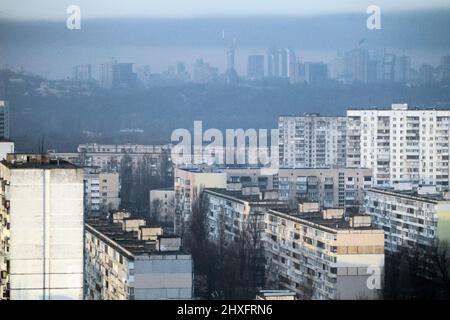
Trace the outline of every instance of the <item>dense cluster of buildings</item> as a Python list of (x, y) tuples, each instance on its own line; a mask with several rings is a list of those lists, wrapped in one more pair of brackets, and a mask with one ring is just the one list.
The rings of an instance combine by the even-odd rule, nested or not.
[[(131, 145), (81, 144), (76, 153), (14, 154), (14, 144), (7, 139), (7, 119), (0, 124), (3, 134), (0, 149), (0, 299), (194, 299), (192, 255), (182, 245), (194, 212), (204, 213), (208, 241), (225, 246), (237, 241), (250, 241), (261, 253), (257, 278), (262, 280), (258, 299), (280, 299), (284, 297), (304, 299), (378, 299), (383, 288), (385, 256), (410, 249), (428, 251), (440, 240), (450, 240), (449, 144), (450, 140), (450, 110), (413, 108), (405, 104), (393, 104), (390, 109), (348, 109), (345, 117), (311, 115), (279, 117), (279, 154), (277, 166), (205, 164), (175, 165), (170, 162), (171, 145)], [(120, 205), (120, 172), (124, 164), (133, 170), (141, 170), (142, 161), (151, 175), (166, 175), (173, 179), (173, 187), (148, 190), (149, 207), (145, 217), (133, 216)], [(289, 64), (289, 52), (284, 55), (274, 51), (271, 61), (274, 73), (285, 74), (284, 60)], [(0, 103), (6, 109), (7, 103)]]
[[(450, 56), (443, 56), (438, 66), (423, 64), (414, 69), (411, 57), (404, 54), (399, 54), (384, 52), (370, 51), (362, 45), (356, 48), (345, 52), (340, 52), (330, 61), (326, 63), (321, 61), (304, 61), (300, 59), (298, 51), (291, 47), (285, 48), (270, 47), (266, 53), (255, 53), (247, 56), (246, 79), (251, 81), (265, 79), (286, 81), (290, 83), (305, 83), (315, 85), (328, 80), (333, 80), (349, 84), (358, 83), (363, 84), (386, 83), (417, 84), (427, 84), (450, 81)], [(156, 84), (193, 82), (202, 84), (212, 82), (236, 83), (238, 74), (235, 68), (236, 47), (234, 43), (226, 48), (226, 67), (223, 74), (219, 73), (219, 68), (213, 66), (202, 58), (196, 59), (192, 67), (192, 72), (188, 72), (185, 63), (179, 61), (161, 73), (151, 73), (149, 65), (140, 66), (133, 70), (133, 63), (124, 63), (112, 58), (100, 65), (98, 83), (101, 88), (108, 89), (132, 88), (138, 85), (146, 87)], [(92, 67), (90, 63), (74, 66), (72, 78), (75, 82), (93, 83)]]

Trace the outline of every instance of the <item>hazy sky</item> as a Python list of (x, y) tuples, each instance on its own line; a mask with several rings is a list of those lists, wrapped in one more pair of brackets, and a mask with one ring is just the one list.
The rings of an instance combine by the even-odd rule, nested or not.
[(450, 8), (450, 0), (129, 0), (125, 1), (113, 0), (40, 0), (36, 1), (22, 0), (0, 0), (0, 18), (31, 20), (51, 19), (56, 20), (67, 18), (66, 9), (71, 4), (80, 6), (83, 18), (130, 17), (190, 17), (220, 15), (310, 15), (349, 12), (364, 12), (369, 5), (377, 5), (385, 12), (441, 8)]

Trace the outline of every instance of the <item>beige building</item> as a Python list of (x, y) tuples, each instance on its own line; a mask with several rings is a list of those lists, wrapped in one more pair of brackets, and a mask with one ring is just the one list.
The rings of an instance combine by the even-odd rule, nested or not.
[(119, 174), (115, 172), (103, 172), (97, 167), (84, 167), (84, 185), (85, 207), (85, 213), (89, 216), (93, 216), (106, 215), (108, 212), (118, 210), (120, 205), (120, 189)]
[(89, 300), (129, 300), (192, 299), (193, 264), (191, 255), (186, 253), (182, 250), (180, 237), (161, 235), (162, 229), (150, 228), (140, 225), (137, 232), (132, 228), (126, 229), (127, 224), (114, 223), (110, 220), (92, 219), (86, 222), (85, 251), (85, 298)]
[(267, 262), (266, 267), (268, 284), (271, 288), (290, 290), (295, 292), (300, 299), (377, 299), (382, 283), (384, 264), (384, 231), (372, 228), (369, 216), (353, 216), (343, 217), (344, 209), (326, 209), (322, 211), (315, 211), (317, 207), (308, 205), (302, 209), (306, 211), (284, 212), (269, 209), (265, 216), (264, 248)]
[(286, 200), (296, 198), (319, 202), (321, 206), (328, 207), (348, 207), (357, 206), (363, 202), (364, 195), (363, 190), (372, 186), (372, 170), (361, 168), (304, 168), (290, 169), (280, 168), (278, 171), (278, 188), (280, 199)]
[(192, 207), (196, 200), (199, 199), (202, 190), (206, 188), (221, 188), (225, 189), (227, 185), (227, 178), (226, 173), (222, 170), (214, 171), (210, 169), (184, 168), (175, 168), (175, 175), (174, 187), (175, 195), (175, 232), (183, 233), (185, 225), (189, 221), (192, 210)]
[(63, 160), (54, 161), (44, 154), (11, 154), (0, 163), (0, 275), (0, 299), (25, 300), (83, 299), (83, 170)]

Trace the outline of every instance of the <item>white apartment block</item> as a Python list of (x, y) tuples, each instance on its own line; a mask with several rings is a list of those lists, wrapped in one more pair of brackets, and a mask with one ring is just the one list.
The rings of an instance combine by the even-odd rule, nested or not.
[(37, 154), (12, 154), (0, 163), (0, 195), (1, 199), (0, 210), (0, 269), (1, 273), (0, 290), (0, 299), (25, 300), (83, 299), (83, 190), (83, 170), (63, 160), (57, 161), (50, 160), (47, 155)]
[(278, 192), (281, 200), (296, 199), (305, 199), (319, 202), (322, 207), (348, 207), (357, 206), (363, 202), (364, 196), (363, 190), (372, 186), (372, 170), (361, 168), (319, 168), (287, 169), (282, 168), (278, 170)]
[(84, 167), (84, 198), (85, 204), (84, 206), (86, 215), (91, 216), (95, 216), (104, 215), (111, 211), (118, 210), (120, 205), (120, 189), (119, 174), (116, 172), (102, 172), (98, 167)]
[(374, 183), (378, 186), (392, 186), (397, 183), (409, 182), (416, 186), (420, 184), (434, 184), (443, 189), (449, 188), (449, 170), (450, 110), (412, 108), (405, 104), (393, 104), (391, 109), (347, 109), (347, 167), (364, 167), (373, 169)]
[[(181, 247), (181, 238), (162, 235), (161, 228), (150, 228), (141, 225), (138, 232), (134, 232), (123, 224), (101, 219), (91, 219), (86, 222), (85, 251), (85, 289), (85, 299), (90, 300), (147, 300), (192, 299), (193, 263), (191, 255), (184, 252)], [(153, 232), (153, 236), (142, 230)]]
[(279, 138), (279, 166), (290, 168), (304, 168), (325, 167), (338, 166), (345, 167), (346, 159), (346, 117), (337, 117), (321, 116), (318, 114), (306, 114), (303, 116), (280, 116), (278, 120)]
[(342, 209), (326, 209), (321, 212), (316, 209), (320, 206), (316, 205), (302, 212), (284, 212), (273, 210), (266, 211), (265, 220), (264, 247), (267, 262), (266, 266), (268, 281), (268, 285), (272, 284), (271, 289), (282, 289), (294, 291), (300, 299), (378, 299), (384, 271), (384, 231), (375, 229), (371, 225), (370, 216), (356, 216), (344, 218)]
[(210, 168), (201, 169), (197, 168), (175, 168), (174, 190), (175, 192), (175, 216), (176, 220), (175, 225), (175, 232), (179, 233), (183, 233), (187, 222), (189, 221), (194, 203), (200, 198), (202, 190), (206, 188), (219, 188), (226, 189), (227, 183), (227, 174), (221, 170), (214, 170)]
[(423, 187), (416, 190), (395, 190), (391, 188), (374, 188), (367, 190), (364, 203), (364, 212), (372, 216), (374, 225), (384, 230), (385, 234), (385, 250), (391, 252), (398, 252), (401, 248), (410, 249), (420, 249), (425, 250), (434, 244), (436, 239), (445, 240), (450, 240), (450, 198), (441, 193), (432, 192), (428, 193), (427, 188)]

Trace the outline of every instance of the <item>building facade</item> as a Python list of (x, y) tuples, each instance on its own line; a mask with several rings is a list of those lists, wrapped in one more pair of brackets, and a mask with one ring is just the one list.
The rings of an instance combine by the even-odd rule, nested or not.
[(277, 180), (279, 196), (281, 200), (298, 199), (307, 199), (311, 201), (318, 201), (323, 207), (352, 207), (362, 204), (364, 197), (363, 190), (372, 186), (372, 169), (348, 168), (316, 168), (294, 169), (285, 169), (283, 168), (278, 170), (278, 176)]
[(85, 213), (89, 216), (95, 216), (104, 215), (111, 211), (118, 210), (120, 205), (120, 190), (119, 173), (115, 172), (102, 172), (98, 167), (84, 167), (84, 189)]
[(240, 190), (246, 187), (258, 187), (261, 191), (270, 190), (278, 190), (278, 169), (271, 170), (267, 168), (255, 167), (225, 167), (222, 169), (226, 172), (227, 178), (227, 189), (232, 190)]
[(207, 219), (209, 235), (209, 238), (214, 241), (219, 241), (219, 239), (228, 243), (239, 239), (244, 232), (252, 232), (256, 236), (260, 237), (264, 229), (263, 225), (264, 213), (269, 208), (286, 208), (286, 202), (278, 200), (277, 194), (259, 192), (258, 190), (247, 192), (245, 189), (241, 191), (232, 191), (224, 189), (217, 189), (211, 188), (204, 190), (203, 195), (208, 213)]
[(279, 167), (300, 168), (326, 167), (337, 166), (345, 166), (346, 152), (346, 117), (327, 117), (316, 114), (306, 114), (303, 116), (280, 116), (278, 120), (279, 138)]
[(183, 233), (185, 225), (189, 221), (192, 211), (193, 206), (198, 199), (200, 199), (202, 190), (206, 188), (221, 188), (225, 189), (227, 184), (227, 178), (226, 173), (221, 170), (190, 168), (175, 168), (175, 179), (174, 183), (175, 199), (175, 231), (178, 233)]
[(378, 299), (381, 287), (384, 265), (384, 231), (372, 228), (369, 216), (356, 216), (345, 219), (343, 215), (343, 209), (327, 209), (321, 212), (312, 211), (292, 213), (269, 210), (265, 216), (264, 248), (266, 257), (268, 282), (272, 289), (282, 289), (294, 291), (300, 299)]
[(384, 230), (385, 234), (385, 247), (386, 251), (394, 253), (399, 251), (403, 248), (408, 249), (421, 249), (425, 250), (434, 245), (437, 239), (444, 240), (450, 240), (450, 198), (435, 192), (427, 193), (424, 186), (423, 191), (419, 190), (395, 190), (391, 188), (372, 188), (366, 191), (365, 199), (363, 208), (365, 213), (371, 215), (375, 226)]
[(390, 110), (374, 109), (367, 109), (361, 110), (351, 109), (347, 110), (347, 167), (364, 167), (373, 169), (374, 183), (379, 186), (392, 186), (397, 183), (409, 182), (416, 186), (420, 184), (434, 184), (446, 189), (449, 185), (449, 171), (450, 110), (426, 109), (411, 108), (406, 104), (393, 104)]
[(0, 284), (0, 298), (15, 300), (38, 300), (83, 299), (83, 171), (70, 163), (50, 160), (47, 155), (37, 154), (12, 154), (0, 163), (1, 196), (0, 217), (0, 269), (2, 278)]
[(9, 105), (7, 101), (1, 100), (0, 101), (0, 139), (9, 139), (10, 135), (10, 122)]
[(167, 188), (163, 189), (158, 189), (150, 190), (149, 194), (150, 198), (150, 213), (149, 215), (151, 220), (154, 220), (164, 225), (165, 226), (169, 226), (173, 227), (175, 216), (175, 190), (172, 188)]
[(122, 160), (125, 156), (129, 157), (131, 166), (136, 169), (141, 161), (148, 161), (153, 175), (162, 174), (162, 170), (166, 174), (172, 176), (172, 169), (169, 158), (170, 156), (170, 145), (137, 145), (133, 144), (111, 145), (91, 143), (89, 144), (82, 144), (78, 146), (78, 150), (79, 162), (85, 166), (91, 166), (100, 167), (102, 171), (119, 171)]

